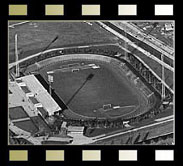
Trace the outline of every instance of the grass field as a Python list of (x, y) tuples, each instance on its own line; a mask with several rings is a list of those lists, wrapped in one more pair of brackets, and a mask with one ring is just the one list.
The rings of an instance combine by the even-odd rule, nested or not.
[(19, 106), (17, 107), (9, 108), (9, 116), (11, 120), (19, 119), (23, 118), (27, 118), (28, 116), (26, 112), (24, 111), (23, 107)]
[[(139, 104), (138, 97), (134, 87), (127, 82), (126, 78), (120, 76), (113, 70), (108, 66), (102, 62), (101, 63), (92, 61), (90, 62), (86, 61), (86, 62), (82, 61), (82, 63), (95, 63), (101, 67), (98, 69), (89, 69), (81, 70), (78, 72), (55, 72), (53, 76), (54, 76), (54, 82), (52, 86), (55, 90), (59, 97), (66, 103), (77, 90), (85, 80), (90, 73), (95, 74), (92, 80), (88, 81), (85, 85), (78, 93), (73, 99), (68, 106), (76, 113), (85, 116), (93, 117), (97, 117), (101, 118), (106, 117), (106, 114), (113, 117), (118, 116), (132, 112)], [(61, 65), (76, 63), (80, 63), (80, 61), (70, 61), (66, 62), (58, 62), (57, 64), (51, 65), (42, 69), (41, 73), (45, 80), (47, 80), (47, 76), (46, 72), (49, 71), (60, 68)], [(100, 110), (105, 104), (111, 104), (115, 106), (125, 107), (126, 108), (115, 109), (117, 110), (106, 111), (105, 112)], [(129, 108), (125, 106), (130, 106)], [(112, 113), (111, 111), (116, 111)]]
[(34, 123), (30, 120), (26, 120), (24, 121), (14, 122), (15, 126), (19, 127), (21, 129), (31, 133), (34, 133), (38, 131)]
[[(47, 20), (46, 22), (40, 21), (42, 22), (31, 21), (31, 22), (24, 24), (15, 26), (15, 28), (9, 28), (9, 62), (13, 62), (15, 60), (14, 55), (14, 50), (15, 34), (18, 34), (18, 49), (20, 53), (19, 55), (19, 59), (25, 58), (26, 57), (32, 54), (37, 53), (41, 51), (58, 35), (58, 39), (48, 48), (62, 47), (69, 46), (74, 46), (91, 44), (108, 43), (116, 43), (116, 37), (108, 32), (105, 31), (96, 24), (92, 22), (92, 26), (82, 21), (80, 22), (61, 22), (57, 21), (57, 22), (52, 21), (48, 22)], [(13, 24), (15, 22), (9, 22), (9, 24)]]

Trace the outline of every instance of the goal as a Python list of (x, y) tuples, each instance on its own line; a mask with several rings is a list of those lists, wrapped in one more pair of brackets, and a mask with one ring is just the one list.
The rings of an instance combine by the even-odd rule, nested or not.
[(103, 107), (104, 111), (105, 110), (113, 108), (112, 107), (112, 105), (110, 104), (107, 104), (103, 105)]

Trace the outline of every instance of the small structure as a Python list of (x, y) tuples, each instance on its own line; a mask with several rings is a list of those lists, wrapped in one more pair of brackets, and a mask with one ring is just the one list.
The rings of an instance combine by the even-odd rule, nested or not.
[(68, 126), (67, 129), (68, 133), (75, 134), (83, 134), (84, 132), (84, 126)]
[(67, 128), (67, 122), (64, 121), (61, 126), (61, 128)]
[(61, 126), (60, 133), (63, 135), (67, 135), (67, 122), (63, 122)]
[(166, 23), (164, 27), (165, 32), (168, 32), (173, 31), (174, 27), (173, 29), (173, 24), (169, 23)]

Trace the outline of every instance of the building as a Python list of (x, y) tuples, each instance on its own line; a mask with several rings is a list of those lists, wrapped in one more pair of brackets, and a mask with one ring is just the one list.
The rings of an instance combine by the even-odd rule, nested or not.
[(166, 23), (164, 27), (165, 32), (169, 32), (174, 30), (173, 24), (171, 23)]
[(67, 128), (67, 132), (73, 134), (83, 134), (84, 132), (84, 126), (68, 126)]

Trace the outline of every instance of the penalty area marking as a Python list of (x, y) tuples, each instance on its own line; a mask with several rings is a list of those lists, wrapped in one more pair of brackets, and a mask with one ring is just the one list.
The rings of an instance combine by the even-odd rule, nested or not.
[(67, 72), (78, 72), (82, 70), (91, 69), (98, 69), (101, 67), (99, 65), (93, 64), (88, 64), (84, 65), (84, 63), (78, 64), (80, 63), (73, 63), (75, 64), (71, 64), (60, 66), (60, 68), (59, 69), (55, 69), (54, 71)]
[(107, 109), (102, 108), (96, 109), (98, 110), (93, 110), (94, 114), (95, 113), (98, 111), (100, 111), (102, 113), (114, 110), (126, 108), (134, 108), (137, 106), (135, 105), (131, 105), (127, 106), (121, 106), (123, 107), (119, 106), (114, 106)]

